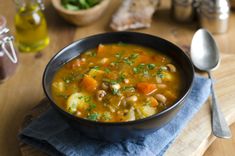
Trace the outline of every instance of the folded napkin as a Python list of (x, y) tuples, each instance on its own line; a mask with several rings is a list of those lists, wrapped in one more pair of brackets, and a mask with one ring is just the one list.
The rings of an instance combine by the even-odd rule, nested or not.
[(166, 150), (176, 137), (186, 125), (188, 121), (189, 121), (205, 102), (209, 96), (210, 90), (211, 81), (208, 79), (200, 76), (196, 76), (193, 86), (192, 91), (181, 110), (178, 112), (177, 116), (166, 125), (152, 134), (146, 136), (137, 140), (129, 140), (117, 143), (113, 143), (102, 141), (94, 140), (87, 137), (74, 130), (61, 118), (59, 114), (52, 109), (50, 109), (40, 117), (34, 121), (27, 127), (23, 129), (19, 136), (22, 141), (33, 146), (42, 150), (51, 155), (82, 156), (84, 155), (89, 156), (99, 155), (104, 156), (112, 155), (113, 156), (127, 155), (144, 156), (150, 156), (163, 155)]

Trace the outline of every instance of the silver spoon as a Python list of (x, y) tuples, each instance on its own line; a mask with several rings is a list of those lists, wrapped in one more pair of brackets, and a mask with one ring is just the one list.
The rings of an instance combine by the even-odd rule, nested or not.
[[(210, 71), (215, 69), (215, 68), (219, 66), (220, 60), (220, 58), (219, 51), (215, 42), (212, 36), (207, 30), (203, 29), (199, 29), (194, 35), (192, 40), (191, 47), (191, 58), (194, 65), (194, 66), (200, 70), (205, 71), (208, 73), (210, 79), (212, 80), (212, 76)], [(214, 135), (221, 138), (231, 138), (231, 132), (219, 107), (217, 101), (216, 96), (214, 90), (214, 86), (213, 81), (212, 82), (211, 88), (212, 96), (212, 130)]]

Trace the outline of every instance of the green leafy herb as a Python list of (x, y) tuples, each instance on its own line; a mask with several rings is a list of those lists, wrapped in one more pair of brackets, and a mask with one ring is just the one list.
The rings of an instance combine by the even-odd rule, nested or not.
[(133, 61), (128, 58), (124, 58), (123, 61), (125, 63), (129, 65), (133, 65)]
[(135, 59), (140, 55), (137, 53), (133, 53), (135, 54), (131, 54), (129, 57), (129, 59)]
[(102, 119), (106, 121), (111, 120), (111, 116), (110, 112), (104, 112), (103, 116), (102, 114)]
[(117, 83), (123, 82), (126, 77), (123, 73), (121, 73), (118, 78), (117, 81)]
[(112, 88), (114, 89), (111, 89), (113, 95), (118, 95), (119, 93), (119, 89)]
[(113, 66), (117, 66), (118, 64), (118, 62), (111, 62), (110, 65)]
[(135, 67), (134, 66), (133, 71), (135, 74), (139, 73), (139, 68)]
[(135, 87), (133, 86), (124, 86), (123, 88), (122, 86), (122, 91), (124, 91), (135, 92)]
[(89, 69), (92, 69), (99, 70), (101, 68), (98, 66), (94, 66)]
[(106, 68), (104, 69), (105, 73), (110, 73), (112, 71), (108, 68)]
[(157, 72), (156, 74), (159, 78), (163, 79), (161, 78), (164, 78), (164, 74), (161, 72), (164, 71), (160, 68)]
[(148, 70), (144, 70), (143, 72), (144, 76), (148, 76), (149, 74)]
[(96, 104), (91, 102), (89, 103), (87, 104), (89, 104), (89, 108), (86, 110), (90, 112), (91, 111), (96, 108)]
[(121, 59), (123, 52), (119, 52), (115, 54), (115, 56), (117, 59)]
[(150, 70), (153, 70), (155, 68), (155, 64), (147, 64), (147, 68)]
[(100, 114), (96, 112), (92, 113), (90, 113), (87, 117), (88, 120), (96, 121), (100, 118)]
[(104, 78), (103, 77), (103, 81), (108, 83), (112, 84), (112, 85), (117, 83), (117, 81), (115, 80)]

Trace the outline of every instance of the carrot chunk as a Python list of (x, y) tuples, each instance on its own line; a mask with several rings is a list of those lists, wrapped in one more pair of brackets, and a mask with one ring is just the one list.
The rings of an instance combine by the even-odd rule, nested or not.
[(152, 107), (157, 107), (158, 106), (158, 102), (154, 97), (150, 97), (149, 99)]
[(106, 45), (100, 44), (99, 44), (97, 52), (97, 55), (104, 55), (106, 50), (104, 49), (106, 49), (105, 46)]
[(85, 75), (83, 79), (82, 80), (81, 84), (84, 89), (89, 92), (92, 92), (96, 90), (98, 85), (98, 83), (95, 79), (88, 75)]
[(150, 94), (156, 91), (157, 89), (157, 88), (156, 84), (144, 82), (139, 82), (141, 83), (137, 83), (136, 85), (138, 92), (146, 95)]

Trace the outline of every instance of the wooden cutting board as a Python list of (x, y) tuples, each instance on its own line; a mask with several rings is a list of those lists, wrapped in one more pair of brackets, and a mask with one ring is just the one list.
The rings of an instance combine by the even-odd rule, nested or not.
[[(211, 132), (211, 126), (210, 103), (209, 98), (208, 100), (199, 111), (187, 125), (173, 143), (167, 151), (165, 155), (168, 156), (181, 156), (198, 155), (202, 155), (209, 146), (215, 139)], [(220, 70), (213, 72), (217, 79), (216, 82), (216, 86), (215, 86), (221, 109), (224, 114), (229, 125), (235, 122), (235, 106), (233, 98), (232, 98), (235, 94), (235, 88), (233, 85), (235, 81), (235, 59), (234, 55), (228, 55), (223, 55)], [(39, 116), (49, 108), (48, 100), (44, 99), (34, 108), (26, 115), (22, 124), (22, 128), (28, 125), (31, 121)], [(20, 145), (20, 149), (23, 156), (46, 156), (46, 154), (41, 152), (34, 148), (21, 142)]]

